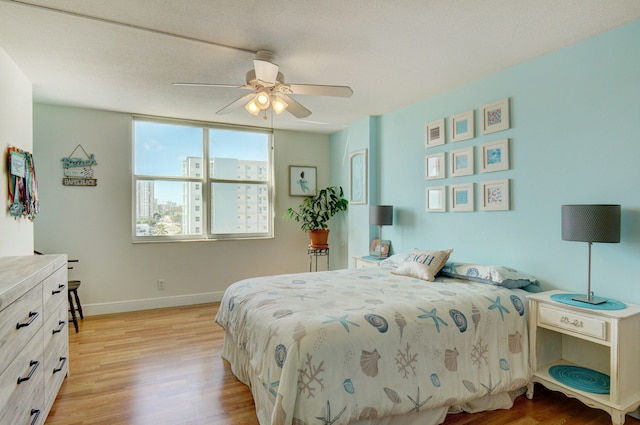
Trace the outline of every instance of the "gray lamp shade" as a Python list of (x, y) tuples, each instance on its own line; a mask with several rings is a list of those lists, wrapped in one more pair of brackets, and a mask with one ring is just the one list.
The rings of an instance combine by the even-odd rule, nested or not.
[(621, 205), (588, 205), (562, 205), (562, 240), (590, 242), (619, 243), (620, 239)]
[(378, 226), (387, 225), (393, 225), (393, 206), (387, 205), (379, 205), (375, 206), (371, 205), (369, 213), (369, 220), (371, 225), (380, 225)]

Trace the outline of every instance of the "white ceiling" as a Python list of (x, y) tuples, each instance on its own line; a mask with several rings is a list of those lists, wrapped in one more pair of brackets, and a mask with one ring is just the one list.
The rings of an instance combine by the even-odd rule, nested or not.
[[(334, 132), (363, 117), (382, 114), (430, 97), (640, 18), (640, 0), (269, 0), (33, 0), (28, 2), (0, 0), (0, 45), (32, 82), (34, 99), (38, 102), (170, 117), (326, 133)], [(286, 113), (266, 120), (250, 115), (242, 108), (228, 115), (215, 115), (216, 111), (247, 92), (235, 88), (173, 87), (172, 82), (185, 81), (242, 84), (257, 50), (272, 50), (288, 83), (348, 85), (355, 91), (351, 98), (292, 96), (314, 113), (302, 121)]]

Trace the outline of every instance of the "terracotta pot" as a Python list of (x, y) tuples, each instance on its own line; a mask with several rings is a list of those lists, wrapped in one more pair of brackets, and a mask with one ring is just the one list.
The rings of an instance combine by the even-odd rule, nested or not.
[(319, 249), (324, 249), (329, 247), (328, 242), (329, 229), (318, 229), (316, 230), (309, 231), (310, 242), (309, 247)]

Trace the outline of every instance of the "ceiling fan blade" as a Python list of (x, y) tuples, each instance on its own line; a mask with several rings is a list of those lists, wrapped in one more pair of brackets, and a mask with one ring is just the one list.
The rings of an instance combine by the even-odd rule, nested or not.
[(305, 118), (311, 115), (311, 111), (310, 111), (292, 98), (286, 95), (281, 95), (281, 97), (288, 105), (286, 110), (293, 115), (298, 118)]
[(229, 88), (252, 89), (252, 87), (248, 85), (226, 84), (198, 83), (200, 82), (175, 82), (171, 85), (180, 86), (206, 87)]
[(255, 97), (255, 93), (248, 93), (231, 103), (216, 112), (216, 114), (224, 114), (232, 112), (234, 109), (242, 105), (243, 107), (251, 98)]
[(313, 95), (324, 96), (345, 97), (349, 97), (353, 94), (353, 90), (350, 87), (346, 86), (318, 85), (306, 84), (289, 84), (292, 94)]

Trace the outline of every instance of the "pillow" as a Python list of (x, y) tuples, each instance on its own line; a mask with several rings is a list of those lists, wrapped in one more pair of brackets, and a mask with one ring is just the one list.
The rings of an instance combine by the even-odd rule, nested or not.
[(428, 281), (434, 281), (435, 277), (444, 265), (449, 257), (453, 249), (437, 251), (414, 249), (409, 255), (403, 263), (390, 273), (398, 275), (402, 275), (416, 278)]
[(501, 266), (487, 265), (469, 263), (447, 262), (440, 273), (444, 276), (470, 280), (476, 282), (492, 284), (509, 288), (522, 288), (530, 284), (539, 285), (539, 281), (534, 277), (511, 268)]
[(381, 267), (385, 267), (396, 268), (408, 258), (410, 254), (408, 253), (399, 253), (390, 256), (382, 261), (380, 264)]

